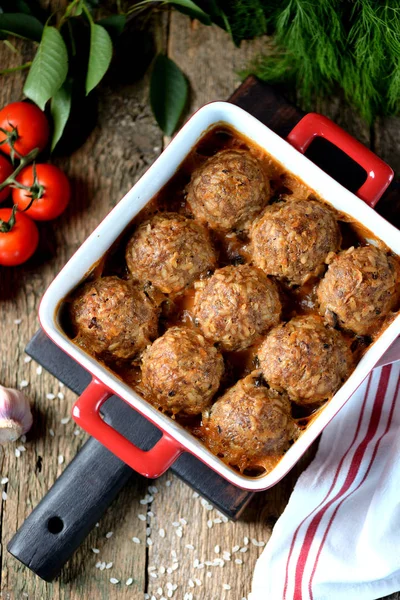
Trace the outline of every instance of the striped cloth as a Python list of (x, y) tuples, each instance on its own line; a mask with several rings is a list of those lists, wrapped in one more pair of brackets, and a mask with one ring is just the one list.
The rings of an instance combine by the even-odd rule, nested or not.
[(275, 526), (271, 537), (256, 566), (250, 600), (374, 600), (400, 590), (400, 362), (374, 370), (323, 432), (316, 457), (299, 478), (285, 510)]

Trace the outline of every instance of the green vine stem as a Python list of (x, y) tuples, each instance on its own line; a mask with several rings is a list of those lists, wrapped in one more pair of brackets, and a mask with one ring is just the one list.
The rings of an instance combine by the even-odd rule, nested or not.
[(21, 162), (11, 175), (3, 181), (0, 185), (0, 191), (9, 185), (17, 183), (15, 179), (24, 167), (34, 161), (37, 156), (39, 152), (39, 148), (34, 148), (30, 153), (23, 157), (21, 157)]
[(6, 69), (0, 70), (0, 76), (3, 75), (9, 74), (26, 69), (27, 69), (31, 66), (32, 62), (30, 61), (20, 65), (19, 65), (15, 67), (8, 68)]
[(9, 220), (7, 221), (0, 219), (0, 233), (8, 233), (14, 227), (16, 218), (15, 217), (17, 209), (17, 205), (13, 205), (11, 214)]

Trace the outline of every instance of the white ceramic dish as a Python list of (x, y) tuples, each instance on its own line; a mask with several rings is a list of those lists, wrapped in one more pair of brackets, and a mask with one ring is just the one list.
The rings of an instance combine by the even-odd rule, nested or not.
[[(400, 254), (400, 232), (375, 212), (366, 202), (375, 203), (392, 178), (392, 170), (372, 153), (328, 120), (318, 115), (307, 115), (289, 136), (290, 144), (243, 110), (229, 103), (217, 102), (207, 105), (194, 114), (158, 159), (104, 220), (78, 250), (51, 284), (42, 299), (39, 315), (43, 329), (54, 342), (92, 374), (93, 381), (74, 406), (73, 416), (80, 425), (138, 472), (150, 477), (156, 477), (169, 467), (182, 451), (190, 451), (222, 476), (237, 486), (251, 490), (263, 490), (275, 484), (287, 473), (350, 397), (400, 333), (400, 315), (396, 318), (365, 354), (350, 377), (270, 473), (254, 478), (242, 475), (227, 466), (181, 426), (159, 412), (108, 370), (72, 342), (60, 327), (57, 313), (60, 302), (85, 276), (135, 216), (167, 182), (205, 131), (218, 122), (226, 123), (253, 140), (338, 210), (347, 213), (361, 223), (387, 244), (396, 254)], [(322, 135), (340, 146), (366, 169), (369, 178), (358, 192), (364, 201), (344, 188), (294, 148), (293, 143), (303, 152), (315, 135)], [(148, 453), (139, 450), (103, 421), (99, 413), (100, 407), (111, 393), (115, 393), (151, 421), (164, 432), (163, 437)]]

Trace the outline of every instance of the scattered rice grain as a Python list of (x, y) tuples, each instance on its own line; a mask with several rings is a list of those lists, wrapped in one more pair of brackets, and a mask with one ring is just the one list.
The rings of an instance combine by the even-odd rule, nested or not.
[(0, 481), (1, 484), (3, 485), (9, 482), (9, 481), (8, 477), (2, 477)]
[(119, 580), (113, 577), (111, 577), (109, 581), (110, 581), (110, 583), (114, 584), (114, 585), (119, 583)]
[(141, 543), (139, 538), (135, 537), (132, 537), (132, 541), (136, 544), (140, 544)]
[(125, 583), (128, 587), (129, 586), (133, 583), (133, 577), (132, 579), (131, 577), (127, 579)]

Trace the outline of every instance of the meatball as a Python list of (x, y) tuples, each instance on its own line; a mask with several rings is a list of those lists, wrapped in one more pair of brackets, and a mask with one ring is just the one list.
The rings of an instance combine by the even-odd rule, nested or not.
[(213, 404), (211, 409), (203, 412), (204, 442), (214, 454), (218, 455), (229, 465), (238, 467), (242, 471), (247, 468), (259, 466), (267, 466), (270, 459), (281, 456), (296, 435), (297, 429), (291, 416), (291, 406), (288, 396), (260, 384), (260, 378), (252, 374), (240, 380)]
[(248, 228), (253, 219), (264, 207), (268, 203), (270, 196), (270, 186), (259, 161), (246, 150), (227, 150), (220, 152), (207, 160), (205, 164), (194, 172), (188, 187), (187, 202), (195, 217), (213, 229), (223, 231), (229, 231), (233, 229), (244, 229)]
[(176, 213), (161, 213), (140, 224), (129, 241), (126, 250), (126, 259), (128, 268), (134, 279), (151, 283), (165, 293), (176, 293), (188, 286), (203, 273), (215, 267), (216, 257), (207, 230), (193, 220)]
[(217, 349), (208, 343), (202, 335), (190, 329), (171, 327), (163, 336), (159, 338), (144, 352), (142, 362), (142, 384), (151, 402), (163, 411), (174, 414), (197, 415), (210, 405), (212, 398), (218, 389), (224, 370), (224, 362), (222, 356)]
[(324, 324), (322, 317), (315, 315), (296, 317), (289, 322), (275, 328), (269, 333), (259, 349), (258, 356), (260, 367), (266, 380), (270, 386), (287, 392), (292, 400), (300, 404), (309, 404), (331, 398), (348, 375), (352, 362), (352, 356), (349, 348), (341, 333)]
[(276, 285), (259, 269), (245, 264), (237, 267), (229, 266), (217, 270), (210, 279), (199, 283), (194, 305), (194, 316), (204, 335), (208, 339), (219, 343), (221, 348), (228, 351), (242, 350), (254, 343), (259, 336), (278, 323), (281, 311), (281, 305)]
[(335, 322), (337, 318), (339, 325), (360, 335), (369, 334), (380, 318), (386, 316), (390, 310), (394, 308), (399, 296), (399, 270), (395, 260), (374, 246), (351, 248), (337, 255), (331, 263), (323, 279), (319, 285), (317, 293), (321, 312), (329, 322)]
[(341, 240), (340, 231), (333, 212), (326, 206), (316, 201), (308, 200), (289, 200), (285, 202), (279, 202), (267, 207), (261, 217), (255, 222), (250, 234), (251, 238), (251, 250), (254, 263), (268, 274), (285, 280), (292, 285), (303, 285), (311, 276), (320, 274), (328, 254), (338, 250)]
[(131, 282), (122, 280), (115, 276), (109, 276), (86, 283), (74, 296), (69, 307), (70, 311), (71, 321), (77, 337), (76, 341), (92, 354), (105, 359), (132, 359), (146, 347), (158, 335), (158, 323), (159, 309), (154, 306), (142, 290)]

